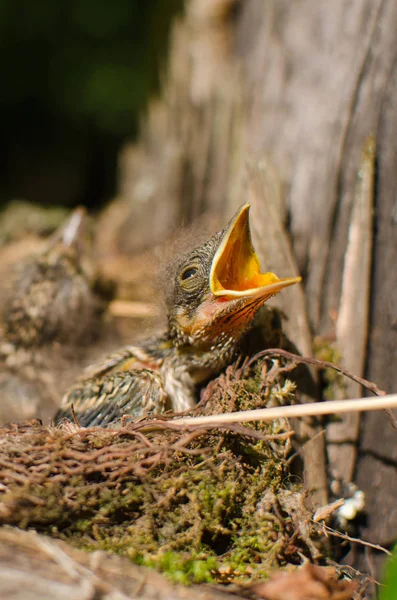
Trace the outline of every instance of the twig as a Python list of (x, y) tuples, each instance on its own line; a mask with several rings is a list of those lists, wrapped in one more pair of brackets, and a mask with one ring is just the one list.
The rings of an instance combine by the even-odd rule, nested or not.
[(114, 300), (109, 304), (108, 311), (115, 317), (132, 318), (153, 317), (157, 315), (157, 313), (154, 308), (154, 307), (146, 303), (135, 301)]
[(305, 447), (311, 442), (312, 442), (321, 436), (325, 436), (325, 429), (321, 429), (315, 436), (311, 438), (304, 442), (303, 446), (299, 448), (292, 454), (288, 457), (287, 462), (288, 465), (291, 464), (296, 457), (304, 454)]
[(364, 541), (358, 538), (355, 538), (337, 531), (331, 528), (324, 524), (323, 527), (324, 531), (336, 537), (368, 547), (381, 551), (385, 553), (391, 557), (392, 553), (386, 549), (379, 545), (373, 544), (369, 542)]
[[(275, 440), (285, 440), (293, 436), (295, 432), (293, 430), (272, 434), (266, 434), (248, 428), (238, 424), (238, 420), (230, 421), (228, 425), (220, 421), (213, 423), (212, 421), (202, 425), (199, 421), (202, 417), (185, 417), (167, 421), (158, 420), (142, 422), (138, 424), (133, 424), (126, 426), (126, 434), (131, 429), (133, 433), (139, 426), (139, 430), (146, 433), (158, 430), (165, 429), (180, 431), (183, 424), (183, 430), (190, 430), (196, 435), (201, 435), (212, 429), (217, 428), (224, 430), (230, 433), (236, 433), (258, 440), (267, 442)], [(186, 427), (187, 419), (192, 419), (191, 423), (194, 427), (199, 424), (199, 429), (194, 429)], [(226, 414), (243, 414), (241, 413), (224, 413), (220, 415), (213, 415), (214, 418), (218, 416), (222, 417)], [(114, 434), (125, 433), (125, 430), (116, 430)]]
[(362, 412), (380, 410), (387, 408), (397, 408), (397, 394), (391, 394), (376, 398), (364, 398), (344, 400), (336, 400), (324, 402), (317, 402), (298, 405), (284, 406), (229, 413), (196, 417), (186, 417), (173, 420), (173, 424), (188, 425), (195, 424), (193, 425), (228, 423), (240, 423), (254, 421), (270, 421), (281, 418), (299, 418), (309, 416), (314, 416), (332, 414), (340, 414), (350, 412)]
[(307, 364), (315, 366), (323, 369), (328, 368), (332, 369), (342, 374), (358, 383), (376, 395), (381, 396), (385, 395), (387, 393), (382, 390), (374, 383), (357, 376), (346, 369), (343, 368), (330, 362), (309, 357), (305, 357), (280, 349), (272, 348), (259, 352), (248, 361), (244, 367), (245, 370), (250, 367), (255, 362), (260, 359), (274, 355), (278, 356), (282, 356), (296, 363)]
[(397, 420), (394, 415), (390, 409), (385, 409), (385, 412), (389, 421), (390, 425), (394, 428), (393, 429), (397, 430)]

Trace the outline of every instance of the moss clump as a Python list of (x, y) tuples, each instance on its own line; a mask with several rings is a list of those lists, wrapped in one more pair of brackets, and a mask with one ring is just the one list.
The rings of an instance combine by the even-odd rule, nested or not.
[[(196, 426), (177, 431), (171, 422), (131, 424), (119, 429), (82, 429), (70, 424), (60, 428), (43, 427), (37, 424), (3, 429), (0, 450), (0, 519), (2, 523), (31, 528), (68, 541), (77, 547), (89, 550), (105, 550), (127, 556), (136, 563), (154, 567), (165, 572), (176, 581), (184, 583), (244, 579), (253, 575), (266, 576), (269, 570), (291, 564), (300, 564), (305, 556), (314, 561), (320, 556), (313, 541), (318, 535), (309, 528), (301, 532), (294, 519), (296, 499), (302, 495), (299, 489), (291, 488), (286, 460), (290, 434), (288, 424), (281, 420), (273, 423), (210, 429)], [(264, 365), (259, 365), (248, 380), (244, 370), (233, 368), (211, 385), (203, 395), (202, 411), (236, 410), (286, 400), (291, 397), (293, 386), (281, 378), (268, 385), (263, 375)], [(287, 491), (293, 501), (285, 501)]]
[(166, 551), (156, 557), (150, 557), (141, 555), (127, 554), (133, 559), (135, 563), (159, 570), (167, 574), (170, 579), (176, 583), (181, 583), (187, 585), (191, 583), (213, 583), (217, 581), (217, 575), (219, 572), (219, 564), (215, 556), (209, 556), (205, 553), (201, 555), (194, 552), (184, 554), (168, 551)]
[[(326, 400), (331, 400), (339, 397), (342, 392), (346, 390), (346, 381), (340, 373), (333, 369), (329, 368), (325, 368), (323, 371), (324, 386), (323, 395)], [(341, 354), (336, 345), (325, 340), (317, 336), (314, 341), (314, 353), (316, 358), (338, 366), (341, 365), (342, 358)]]

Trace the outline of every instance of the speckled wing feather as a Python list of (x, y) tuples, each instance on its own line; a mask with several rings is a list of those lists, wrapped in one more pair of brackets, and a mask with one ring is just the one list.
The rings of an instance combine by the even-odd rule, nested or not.
[(85, 427), (96, 426), (106, 426), (120, 419), (125, 415), (132, 417), (140, 417), (147, 414), (164, 412), (167, 398), (159, 372), (146, 369), (127, 372), (119, 372), (104, 377), (77, 383), (72, 387), (64, 398), (63, 403), (55, 418), (58, 423), (64, 418), (73, 419), (72, 407), (80, 425)]
[(90, 379), (94, 379), (102, 377), (111, 373), (122, 372), (139, 369), (147, 368), (151, 370), (157, 370), (161, 365), (161, 361), (154, 358), (141, 347), (132, 345), (123, 348), (105, 357), (97, 364), (87, 367), (78, 381), (85, 381)]
[(164, 389), (164, 383), (158, 370), (161, 365), (161, 360), (154, 357), (142, 347), (136, 346), (128, 346), (104, 358), (99, 364), (89, 367), (77, 383), (64, 396), (61, 407), (54, 418), (57, 423), (64, 418), (73, 419), (72, 408), (81, 426), (106, 426), (125, 415), (137, 417), (152, 413), (160, 413), (164, 411), (167, 395)]

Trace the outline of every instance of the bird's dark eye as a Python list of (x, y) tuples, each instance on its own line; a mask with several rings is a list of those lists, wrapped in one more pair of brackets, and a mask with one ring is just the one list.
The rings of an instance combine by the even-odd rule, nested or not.
[(184, 281), (190, 279), (196, 275), (198, 271), (198, 268), (196, 267), (188, 267), (181, 275), (181, 280)]

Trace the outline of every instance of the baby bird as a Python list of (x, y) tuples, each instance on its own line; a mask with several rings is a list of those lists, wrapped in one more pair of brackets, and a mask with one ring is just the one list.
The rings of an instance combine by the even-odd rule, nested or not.
[(105, 359), (102, 364), (88, 369), (80, 380), (68, 391), (56, 416), (57, 423), (63, 418), (76, 416), (81, 426), (108, 426), (126, 415), (133, 417), (170, 410), (180, 412), (193, 407), (197, 401), (199, 387), (215, 376), (231, 362), (237, 350), (240, 339), (251, 323), (256, 312), (264, 302), (284, 288), (300, 281), (300, 277), (280, 279), (273, 273), (261, 273), (259, 261), (252, 244), (249, 222), (249, 205), (245, 204), (239, 209), (227, 226), (202, 245), (175, 261), (166, 271), (167, 286), (165, 296), (168, 320), (168, 327), (165, 333), (136, 346), (129, 346)]
[(8, 289), (3, 290), (2, 318), (0, 336), (0, 423), (37, 417), (45, 418), (52, 415), (62, 396), (61, 377), (71, 364), (66, 349), (75, 361), (77, 348), (87, 343), (93, 336), (98, 327), (99, 318), (104, 305), (94, 290), (92, 273), (83, 266), (83, 240), (85, 232), (86, 216), (83, 209), (76, 209), (66, 223), (51, 236), (41, 252), (26, 259), (15, 265), (13, 274), (8, 279)]
[(86, 337), (92, 329), (98, 308), (92, 292), (89, 276), (84, 270), (81, 259), (82, 255), (82, 240), (86, 218), (84, 209), (75, 210), (66, 223), (48, 240), (44, 251), (27, 259), (16, 265), (14, 278), (3, 313), (3, 321), (4, 337), (13, 344), (24, 347), (41, 346), (55, 340), (59, 342), (77, 342)]

